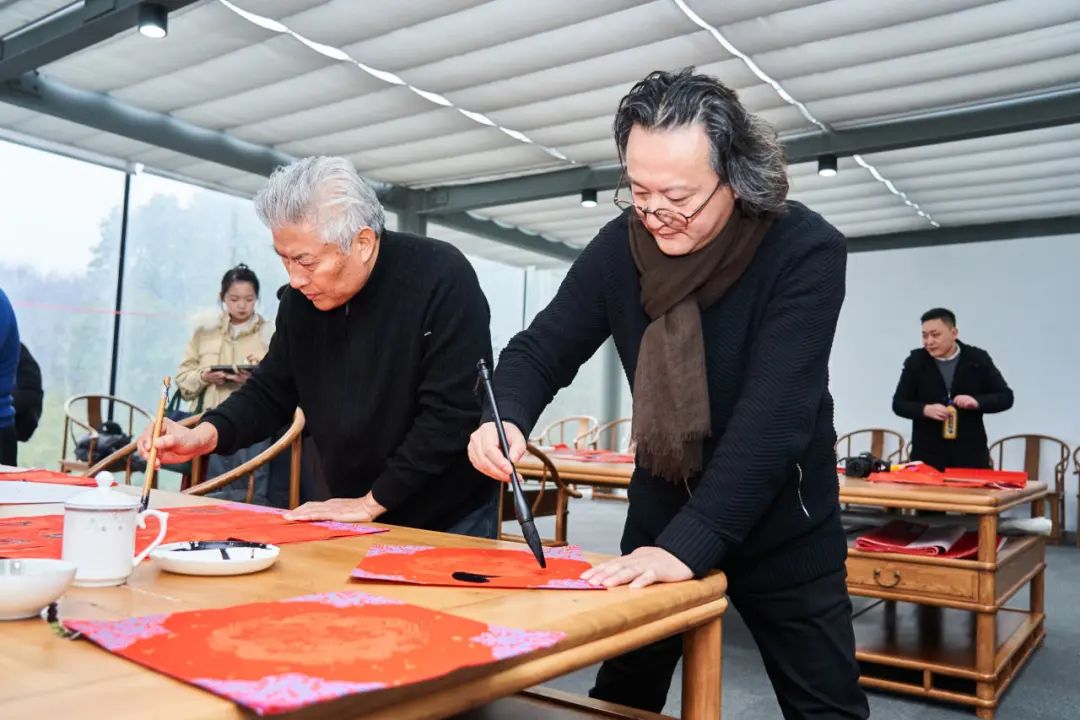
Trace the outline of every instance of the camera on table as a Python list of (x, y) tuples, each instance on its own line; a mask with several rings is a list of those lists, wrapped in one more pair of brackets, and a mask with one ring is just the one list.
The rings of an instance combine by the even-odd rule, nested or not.
[(845, 476), (853, 478), (867, 478), (871, 473), (878, 472), (885, 472), (889, 470), (890, 466), (887, 462), (873, 455), (869, 452), (863, 452), (857, 456), (845, 458), (844, 472)]

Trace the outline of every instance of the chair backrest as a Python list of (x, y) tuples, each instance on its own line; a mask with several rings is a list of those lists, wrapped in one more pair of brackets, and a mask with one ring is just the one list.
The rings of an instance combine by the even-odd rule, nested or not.
[(203, 495), (225, 486), (246, 475), (248, 479), (246, 502), (252, 501), (254, 491), (255, 471), (287, 449), (291, 449), (289, 504), (290, 509), (299, 506), (299, 498), (301, 467), (302, 432), (305, 422), (305, 417), (302, 409), (296, 408), (293, 421), (287, 431), (265, 450), (238, 466), (224, 473), (182, 490), (184, 494)]
[[(1075, 450), (1073, 458), (1075, 473), (1080, 477), (1080, 445), (1078, 445)], [(1080, 540), (1080, 538), (1077, 539)]]
[[(523, 494), (532, 511), (534, 518), (555, 516), (555, 537), (550, 539), (542, 539), (543, 544), (549, 546), (566, 546), (568, 503), (570, 497), (581, 498), (581, 493), (567, 486), (560, 477), (557, 468), (547, 455), (530, 442), (527, 446), (527, 451), (541, 461), (544, 469), (539, 479), (528, 483), (523, 488)], [(501, 488), (501, 501), (498, 506), (498, 539), (520, 542), (525, 542), (522, 536), (503, 532), (503, 521), (515, 518), (513, 491), (510, 483)], [(548, 488), (549, 481), (553, 487)]]
[(902, 434), (893, 430), (882, 428), (864, 428), (841, 435), (837, 440), (835, 447), (838, 458), (851, 457), (859, 453), (852, 450), (853, 445), (863, 447), (864, 441), (869, 443), (869, 452), (873, 455), (886, 461), (895, 463), (904, 462), (910, 453), (910, 448), (906, 446), (906, 441)]
[[(82, 473), (85, 476), (93, 476), (120, 461), (124, 460), (125, 471), (124, 484), (130, 484), (132, 475), (132, 460), (137, 449), (138, 436), (130, 443), (97, 461)], [(177, 423), (183, 427), (193, 427), (201, 421), (202, 413), (187, 417)], [(200, 457), (194, 460), (199, 461)]]
[[(1070, 448), (1065, 442), (1055, 437), (1039, 434), (1018, 434), (999, 439), (990, 446), (989, 454), (994, 467), (999, 470), (1010, 469), (1021, 469), (1027, 472), (1029, 480), (1038, 482), (1044, 461), (1053, 474), (1057, 492), (1062, 491), (1070, 453)], [(1043, 448), (1047, 450), (1044, 457)]]
[(632, 425), (632, 417), (623, 417), (605, 423), (597, 427), (589, 433), (587, 437), (581, 440), (582, 446), (601, 450), (609, 450), (615, 452), (632, 452), (632, 439), (631, 435)]
[(81, 394), (69, 398), (64, 404), (65, 416), (63, 428), (61, 463), (68, 459), (68, 444), (70, 439), (73, 448), (78, 439), (77, 435), (89, 435), (91, 439), (89, 447), (88, 464), (94, 464), (96, 460), (94, 456), (95, 442), (100, 424), (110, 416), (108, 410), (111, 406), (113, 418), (129, 436), (135, 437), (135, 420), (137, 416), (148, 422), (151, 418), (147, 411), (131, 402), (115, 396), (98, 394)]
[(599, 425), (598, 421), (595, 417), (584, 415), (563, 417), (551, 423), (536, 437), (535, 442), (542, 445), (566, 444), (575, 447), (585, 447), (576, 443), (581, 441)]

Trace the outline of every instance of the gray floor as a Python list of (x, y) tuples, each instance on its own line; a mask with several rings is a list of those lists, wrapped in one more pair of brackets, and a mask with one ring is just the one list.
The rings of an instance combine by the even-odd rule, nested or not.
[[(1046, 588), (1047, 636), (1044, 646), (1038, 650), (1007, 692), (997, 714), (1002, 720), (1064, 720), (1080, 717), (1080, 552), (1073, 545), (1049, 547)], [(741, 720), (774, 720), (781, 716), (756, 648), (733, 607), (724, 619), (723, 717)], [(613, 501), (595, 501), (587, 499), (572, 501), (569, 531), (570, 541), (592, 551), (617, 554), (626, 504)], [(974, 712), (955, 705), (923, 702), (904, 696), (873, 692), (869, 694), (872, 718), (883, 720), (948, 720), (974, 718)], [(591, 686), (597, 668), (591, 667), (549, 683), (553, 687), (585, 695)], [(664, 713), (678, 716), (681, 706), (679, 668)], [(548, 518), (537, 522), (542, 535), (550, 535), (553, 530)]]

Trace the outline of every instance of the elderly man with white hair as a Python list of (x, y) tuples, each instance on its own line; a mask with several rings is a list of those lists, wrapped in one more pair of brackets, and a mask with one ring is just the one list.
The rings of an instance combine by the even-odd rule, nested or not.
[[(466, 453), (470, 433), (480, 421), (480, 403), (474, 391), (476, 361), (491, 358), (488, 305), (470, 263), (448, 243), (384, 229), (384, 212), (375, 194), (345, 159), (313, 156), (278, 169), (255, 199), (257, 213), (272, 232), (274, 248), (288, 271), (290, 289), (282, 294), (273, 341), (247, 383), (190, 430), (169, 422), (156, 442), (161, 463), (180, 462), (208, 452), (229, 453), (267, 437), (290, 420), (294, 407), (303, 407), (333, 499), (305, 504), (290, 512), (291, 519), (383, 522), (485, 537), (495, 536), (497, 484), (472, 468)], [(150, 432), (140, 438), (140, 451), (146, 456), (150, 447)]]

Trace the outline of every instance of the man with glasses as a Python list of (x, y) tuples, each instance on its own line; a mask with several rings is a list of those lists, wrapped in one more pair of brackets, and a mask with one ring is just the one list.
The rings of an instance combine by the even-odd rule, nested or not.
[[(285, 265), (291, 288), (283, 292), (270, 348), (247, 382), (190, 430), (169, 421), (157, 444), (161, 463), (181, 462), (212, 451), (227, 454), (266, 438), (290, 421), (297, 405), (305, 411), (307, 431), (317, 447), (323, 477), (333, 498), (300, 506), (288, 515), (295, 520), (379, 521), (485, 537), (496, 536), (498, 485), (472, 468), (466, 454), (469, 435), (480, 418), (480, 403), (474, 391), (476, 361), (491, 358), (488, 305), (470, 263), (450, 244), (384, 229), (384, 211), (372, 190), (343, 158), (311, 157), (277, 170), (255, 198), (256, 212), (272, 232), (274, 249)], [(144, 457), (150, 449), (150, 430), (138, 443)]]
[[(614, 202), (622, 212), (604, 227), (573, 264), (553, 301), (503, 350), (493, 379), (514, 461), (523, 454), (526, 438), (544, 407), (610, 335), (633, 388), (633, 438), (638, 446), (622, 543), (623, 556), (589, 569), (582, 578), (606, 587), (687, 580), (721, 568), (729, 577), (729, 595), (756, 641), (785, 718), (867, 718), (869, 706), (858, 684), (850, 601), (845, 584), (846, 542), (840, 519), (834, 449), (833, 404), (828, 388), (828, 360), (845, 289), (846, 240), (818, 214), (786, 198), (788, 185), (781, 147), (770, 127), (744, 109), (733, 92), (716, 80), (688, 69), (678, 73), (654, 72), (632, 88), (617, 108), (613, 131), (625, 173)], [(591, 696), (656, 712), (663, 708), (682, 643), (676, 636), (602, 664)], [(469, 451), (474, 465), (504, 482), (510, 471), (491, 421), (474, 432)]]

